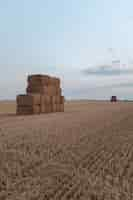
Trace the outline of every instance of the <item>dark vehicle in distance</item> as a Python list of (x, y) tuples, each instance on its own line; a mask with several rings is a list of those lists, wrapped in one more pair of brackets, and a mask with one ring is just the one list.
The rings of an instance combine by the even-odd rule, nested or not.
[(116, 96), (112, 96), (110, 100), (112, 102), (117, 102), (117, 97)]

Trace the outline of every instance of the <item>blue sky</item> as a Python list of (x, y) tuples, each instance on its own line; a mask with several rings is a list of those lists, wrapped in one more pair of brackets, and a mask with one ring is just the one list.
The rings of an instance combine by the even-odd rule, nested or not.
[[(133, 16), (132, 10), (133, 6), (133, 1), (129, 0), (125, 1), (121, 0), (113, 0), (109, 1), (105, 0), (81, 0), (25, 0), (21, 1), (15, 0), (0, 0), (0, 67), (1, 71), (0, 76), (0, 99), (11, 99), (15, 98), (17, 94), (24, 93), (26, 85), (26, 78), (27, 74), (36, 73), (41, 73), (61, 76), (64, 95), (69, 98), (93, 98), (101, 99), (108, 98), (112, 95), (117, 95), (121, 98), (127, 98), (132, 99), (133, 97)], [(117, 70), (116, 71), (121, 73), (115, 73), (114, 69), (110, 66), (112, 59), (121, 60), (121, 63), (125, 63), (128, 65), (129, 69), (120, 68), (116, 66)], [(107, 66), (107, 70), (100, 67), (104, 65)], [(84, 70), (91, 73), (83, 74)], [(108, 65), (110, 68), (108, 72)]]

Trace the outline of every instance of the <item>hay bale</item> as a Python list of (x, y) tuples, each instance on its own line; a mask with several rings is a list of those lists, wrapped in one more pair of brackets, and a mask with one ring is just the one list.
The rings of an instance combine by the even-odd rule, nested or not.
[(50, 84), (56, 87), (60, 87), (60, 79), (55, 77), (50, 77)]
[(56, 87), (51, 85), (52, 86), (48, 86), (48, 89), (47, 94), (51, 96), (55, 96), (56, 94)]
[(41, 98), (40, 94), (29, 94), (27, 95), (18, 95), (16, 101), (17, 101), (17, 105), (22, 106), (27, 106), (40, 105), (40, 96)]
[(61, 82), (59, 78), (56, 78), (55, 81), (56, 81), (55, 86), (56, 84), (57, 88), (60, 88), (60, 84), (61, 86), (60, 82)]
[(53, 104), (53, 112), (64, 112), (64, 104)]
[(52, 111), (52, 105), (50, 104), (42, 104), (41, 107), (41, 113), (51, 113)]
[(31, 93), (35, 94), (37, 93), (41, 94), (45, 94), (47, 90), (45, 89), (48, 87), (44, 86), (28, 86), (26, 90), (27, 94), (33, 94)]
[(41, 95), (41, 105), (45, 104), (48, 105), (52, 103), (52, 97), (48, 95)]
[(47, 75), (43, 75), (37, 74), (39, 75), (32, 75), (28, 76), (28, 80), (27, 80), (29, 85), (48, 85), (50, 80), (50, 77)]
[(27, 94), (38, 93), (50, 96), (52, 96), (56, 95), (56, 88), (53, 86), (35, 86), (37, 87), (33, 86), (35, 87), (29, 86), (28, 86), (26, 90)]
[(60, 104), (60, 96), (55, 95), (57, 96), (52, 96), (52, 103), (55, 104)]
[(40, 114), (41, 110), (40, 105), (36, 105), (32, 106), (17, 106), (17, 114), (20, 115), (27, 115)]
[(35, 83), (31, 83), (33, 84), (28, 84), (27, 87), (28, 88), (32, 89), (36, 88), (40, 88), (38, 89), (45, 87), (43, 86), (47, 86), (49, 85)]
[(54, 86), (54, 81), (52, 77), (50, 77), (49, 81), (49, 85)]
[(54, 77), (52, 78), (53, 82), (53, 83), (56, 87), (60, 87), (60, 79), (56, 77)]
[(41, 113), (47, 113), (47, 105), (45, 104), (41, 104)]
[(64, 104), (57, 104), (57, 112), (64, 112)]

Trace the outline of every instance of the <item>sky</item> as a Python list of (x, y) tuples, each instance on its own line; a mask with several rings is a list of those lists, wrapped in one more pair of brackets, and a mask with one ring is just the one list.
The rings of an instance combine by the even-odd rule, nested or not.
[(52, 75), (60, 77), (62, 82), (63, 93), (67, 98), (76, 99), (86, 98), (91, 99), (109, 99), (111, 95), (116, 95), (121, 99), (133, 99), (133, 15), (132, 11), (133, 5), (133, 0), (113, 0), (109, 1), (105, 0), (51, 0), (25, 0), (21, 1), (15, 0), (0, 0), (0, 99), (15, 99), (17, 94), (21, 94), (25, 93), (27, 75), (32, 74), (39, 73)]

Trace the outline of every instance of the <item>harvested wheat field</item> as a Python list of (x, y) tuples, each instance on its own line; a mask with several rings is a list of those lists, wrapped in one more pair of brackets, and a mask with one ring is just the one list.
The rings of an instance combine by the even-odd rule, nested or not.
[(133, 103), (123, 102), (114, 103), (106, 102), (96, 102), (78, 101), (76, 102), (67, 102), (65, 105), (65, 113), (59, 113), (45, 114), (30, 116), (19, 116), (4, 114), (0, 114), (0, 200), (105, 200), (133, 200)]
[(12, 114), (16, 112), (16, 102), (12, 101), (0, 101), (0, 114), (4, 114), (7, 113), (8, 114)]

